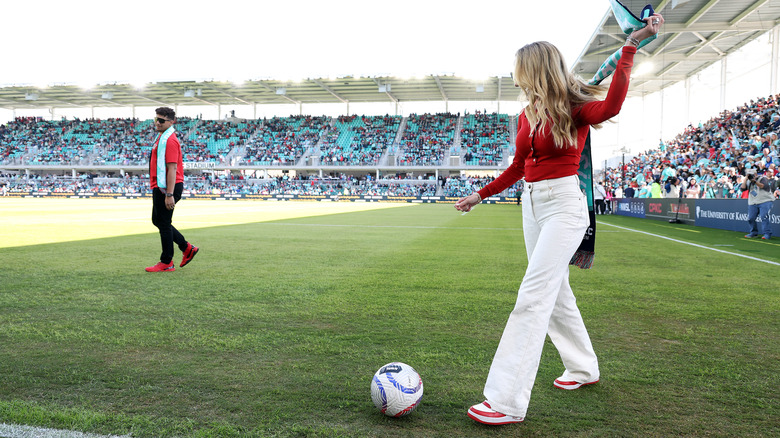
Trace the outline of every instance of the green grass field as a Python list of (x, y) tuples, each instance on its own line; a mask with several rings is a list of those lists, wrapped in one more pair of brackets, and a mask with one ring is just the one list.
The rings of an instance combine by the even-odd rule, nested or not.
[[(564, 370), (551, 343), (545, 347), (526, 423), (492, 428), (472, 422), (464, 412), (480, 400), (485, 377), (526, 266), (519, 206), (483, 205), (463, 216), (448, 205), (183, 201), (173, 221), (202, 250), (191, 264), (172, 273), (150, 274), (143, 271), (159, 257), (159, 239), (149, 220), (151, 201), (0, 199), (0, 423), (143, 437), (333, 437), (467, 437), (544, 436), (569, 437), (780, 436), (780, 393), (777, 388), (780, 354), (780, 241), (747, 240), (737, 233), (614, 216), (599, 217), (595, 269), (571, 271), (571, 282), (601, 364), (601, 383), (574, 392), (555, 389), (551, 382)], [(399, 360), (414, 366), (424, 379), (425, 393), (421, 406), (408, 418), (387, 419), (374, 408), (368, 391), (372, 375), (382, 364)]]

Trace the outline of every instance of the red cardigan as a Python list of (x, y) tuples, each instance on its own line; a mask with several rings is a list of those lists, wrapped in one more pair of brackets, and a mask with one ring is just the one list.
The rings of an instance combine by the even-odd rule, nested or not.
[(532, 149), (532, 129), (523, 111), (519, 117), (515, 156), (511, 165), (496, 179), (478, 192), (483, 199), (501, 192), (525, 176), (526, 182), (536, 182), (541, 180), (565, 177), (577, 174), (581, 155), (591, 125), (601, 123), (615, 116), (619, 113), (627, 93), (636, 47), (624, 46), (605, 100), (589, 102), (572, 109), (572, 115), (577, 131), (577, 147), (560, 148), (556, 147), (548, 124), (544, 130), (536, 133), (533, 139), (533, 154)]

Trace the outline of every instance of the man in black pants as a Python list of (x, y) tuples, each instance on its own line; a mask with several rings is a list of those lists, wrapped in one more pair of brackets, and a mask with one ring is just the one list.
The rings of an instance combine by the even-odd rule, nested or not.
[(180, 143), (177, 138), (173, 126), (175, 122), (175, 111), (168, 107), (161, 107), (156, 109), (156, 116), (154, 120), (154, 126), (158, 133), (153, 144), (150, 159), (150, 183), (153, 195), (152, 223), (159, 229), (162, 248), (160, 262), (153, 266), (145, 268), (147, 272), (167, 272), (176, 270), (172, 261), (174, 253), (173, 245), (174, 241), (183, 253), (183, 258), (180, 265), (182, 267), (189, 263), (200, 249), (190, 244), (172, 224), (172, 216), (176, 203), (180, 200), (183, 190), (183, 163)]

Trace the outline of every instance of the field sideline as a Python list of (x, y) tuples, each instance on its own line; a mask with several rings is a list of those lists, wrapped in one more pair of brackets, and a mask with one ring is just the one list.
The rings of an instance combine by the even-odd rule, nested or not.
[[(571, 393), (551, 387), (563, 368), (552, 345), (546, 345), (526, 422), (497, 429), (479, 426), (465, 416), (465, 409), (481, 400), (482, 385), (525, 267), (520, 208), (513, 205), (483, 205), (463, 216), (449, 204), (323, 203), (184, 200), (178, 205), (173, 223), (204, 251), (188, 266), (163, 275), (142, 272), (159, 254), (159, 240), (150, 220), (149, 200), (0, 199), (0, 422), (105, 435), (223, 437), (328, 437), (659, 436), (777, 436), (780, 432), (780, 398), (774, 384), (780, 352), (780, 288), (777, 284), (780, 240), (745, 239), (738, 233), (615, 216), (599, 217), (595, 269), (571, 271), (571, 282), (601, 362), (602, 383)], [(421, 407), (409, 417), (397, 421), (377, 413), (369, 396), (369, 380), (378, 367), (395, 360), (407, 362), (419, 371), (426, 385)]]

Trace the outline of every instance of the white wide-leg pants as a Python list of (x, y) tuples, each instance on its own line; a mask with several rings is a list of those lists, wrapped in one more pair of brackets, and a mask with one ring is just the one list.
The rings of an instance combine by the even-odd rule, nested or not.
[(586, 197), (580, 189), (578, 177), (572, 176), (526, 184), (522, 197), (523, 213), (523, 230), (528, 259), (527, 269), (518, 292), (516, 304), (510, 315), (493, 360), (483, 393), (493, 409), (507, 415), (525, 417), (547, 333), (559, 352), (566, 370), (563, 376), (566, 381), (590, 382), (599, 378), (598, 362), (569, 283), (569, 262), (581, 242), (589, 222)]

